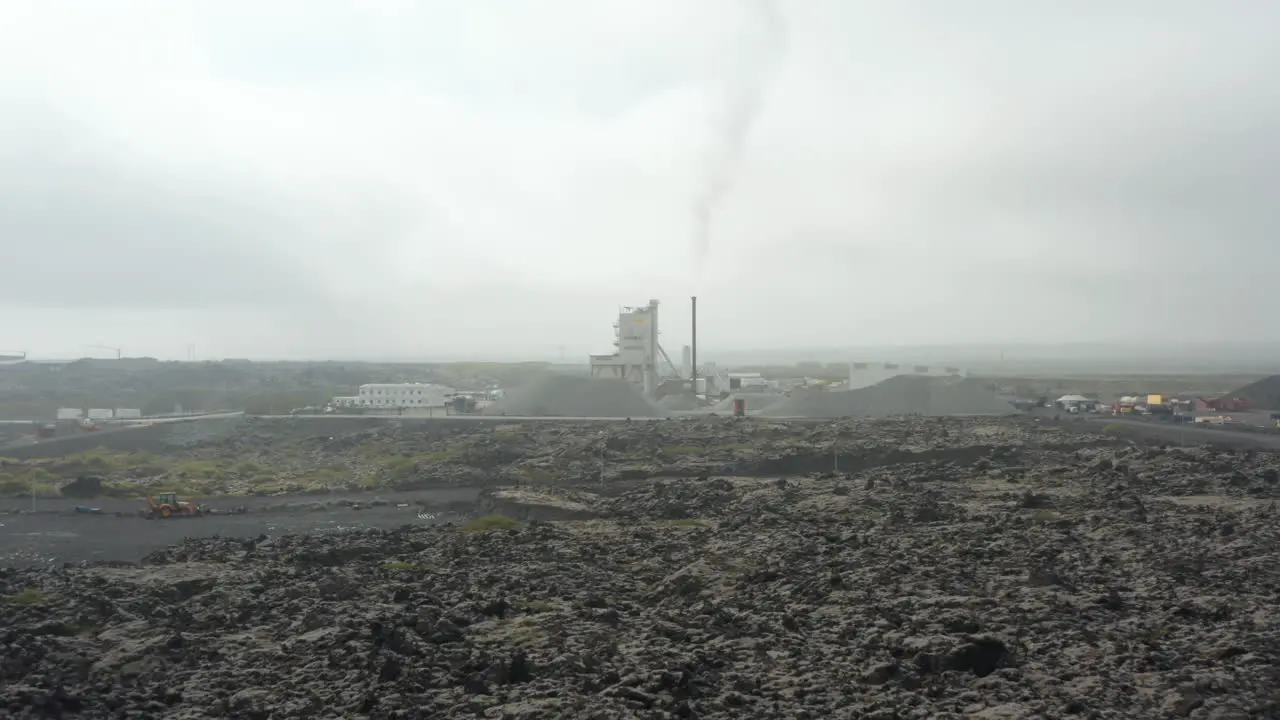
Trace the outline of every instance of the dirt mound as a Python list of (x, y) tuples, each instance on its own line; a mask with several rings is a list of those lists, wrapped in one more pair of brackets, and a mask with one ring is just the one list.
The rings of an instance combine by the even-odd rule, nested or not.
[(61, 488), (60, 493), (63, 497), (84, 499), (97, 497), (101, 495), (103, 490), (103, 479), (98, 476), (80, 476)]
[(947, 416), (952, 415), (993, 415), (1012, 414), (1015, 408), (1000, 399), (980, 381), (947, 377), (900, 375), (871, 386), (850, 391), (813, 391), (798, 393), (783, 401), (764, 408), (758, 414), (765, 417), (877, 417), (901, 415)]
[(1280, 409), (1280, 375), (1274, 375), (1262, 379), (1241, 388), (1230, 394), (1231, 397), (1238, 397), (1246, 399), (1254, 407), (1262, 409)]
[(664, 410), (649, 400), (632, 384), (620, 379), (583, 377), (549, 373), (510, 390), (504, 398), (485, 409), (486, 415), (568, 417), (660, 417), (666, 414)]

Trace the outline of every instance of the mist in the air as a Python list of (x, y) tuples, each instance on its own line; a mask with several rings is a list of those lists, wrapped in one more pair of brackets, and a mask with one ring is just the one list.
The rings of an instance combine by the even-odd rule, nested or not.
[(693, 203), (693, 238), (695, 270), (700, 273), (710, 252), (716, 211), (731, 190), (744, 157), (751, 132), (765, 105), (768, 88), (774, 72), (785, 56), (787, 41), (787, 26), (772, 0), (753, 0), (746, 4), (763, 31), (764, 41), (754, 55), (752, 63), (734, 76), (726, 79), (726, 98), (714, 135), (704, 181)]

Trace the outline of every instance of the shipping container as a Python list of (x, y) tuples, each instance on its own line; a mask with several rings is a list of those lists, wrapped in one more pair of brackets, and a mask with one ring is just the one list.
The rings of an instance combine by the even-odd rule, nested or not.
[(142, 417), (141, 409), (131, 408), (117, 408), (114, 412), (114, 417), (118, 419), (138, 419)]
[(56, 420), (80, 420), (85, 412), (79, 408), (58, 408), (56, 412)]
[(109, 419), (113, 417), (113, 410), (108, 408), (92, 408), (87, 411), (87, 418), (98, 420), (105, 419)]
[(1164, 405), (1164, 396), (1161, 394), (1149, 394), (1147, 398), (1147, 405)]

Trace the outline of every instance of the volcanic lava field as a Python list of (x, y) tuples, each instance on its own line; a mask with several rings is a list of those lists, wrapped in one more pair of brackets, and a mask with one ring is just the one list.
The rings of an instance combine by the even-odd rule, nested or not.
[[(336, 528), (326, 532), (250, 533), (251, 525), (218, 537), (191, 538), (127, 562), (46, 564), (0, 569), (0, 716), (115, 718), (1034, 718), (1265, 718), (1280, 715), (1280, 520), (1276, 507), (1280, 459), (1271, 453), (1136, 442), (1114, 434), (996, 417), (879, 419), (810, 424), (722, 419), (530, 431), (537, 455), (520, 455), (501, 442), (471, 438), (467, 472), (422, 470), (444, 486), (476, 488), (475, 508), (446, 522)], [(361, 439), (327, 438), (324, 453), (353, 453)], [(99, 517), (94, 521), (146, 528), (137, 518)]]

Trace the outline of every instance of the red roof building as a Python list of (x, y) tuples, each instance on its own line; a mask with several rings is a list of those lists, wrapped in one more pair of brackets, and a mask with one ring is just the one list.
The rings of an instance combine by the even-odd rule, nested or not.
[(1195, 410), (1198, 412), (1234, 412), (1245, 411), (1251, 408), (1248, 399), (1236, 397), (1210, 398), (1201, 398), (1197, 397), (1195, 400)]

